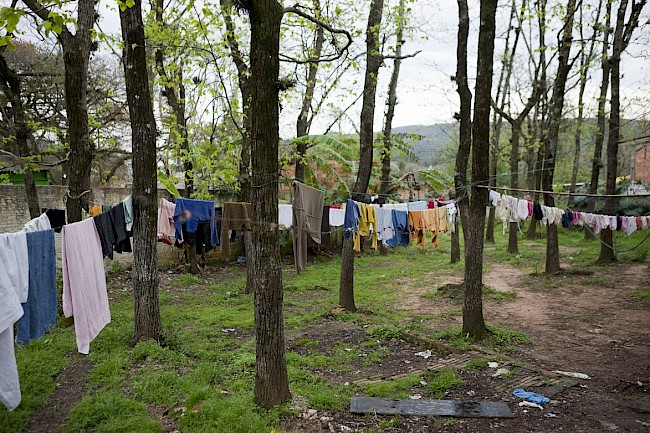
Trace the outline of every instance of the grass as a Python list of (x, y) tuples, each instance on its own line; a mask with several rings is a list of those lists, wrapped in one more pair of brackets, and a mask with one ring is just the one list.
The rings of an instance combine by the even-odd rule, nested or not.
[(495, 326), (487, 325), (487, 335), (483, 340), (476, 342), (472, 341), (468, 336), (462, 334), (462, 327), (458, 326), (444, 329), (433, 333), (431, 337), (434, 340), (439, 341), (451, 346), (465, 350), (469, 349), (472, 343), (477, 343), (483, 346), (510, 351), (515, 350), (518, 346), (523, 345), (533, 344), (532, 340), (522, 332)]
[(632, 295), (633, 298), (642, 301), (646, 302), (650, 302), (650, 288), (643, 288), (645, 289), (640, 289), (634, 292)]
[[(279, 427), (281, 415), (293, 412), (285, 406), (272, 411), (262, 411), (254, 404), (255, 353), (253, 295), (243, 293), (245, 282), (243, 269), (233, 268), (226, 278), (212, 280), (189, 274), (174, 275), (171, 285), (160, 292), (162, 318), (165, 329), (164, 345), (146, 341), (130, 347), (134, 319), (132, 296), (109, 278), (122, 275), (124, 271), (118, 264), (108, 271), (112, 321), (92, 343), (90, 355), (83, 357), (77, 353), (73, 327), (56, 327), (41, 340), (15, 349), (24, 401), (13, 413), (0, 408), (0, 431), (11, 433), (23, 431), (33, 415), (46, 406), (57, 385), (57, 377), (66, 367), (84, 360), (91, 363), (86, 396), (76, 404), (63, 427), (62, 432), (90, 431), (101, 432), (162, 432), (161, 421), (154, 415), (165, 412), (182, 432), (268, 432)], [(346, 411), (352, 395), (408, 398), (423, 378), (418, 374), (362, 387), (335, 382), (321, 373), (355, 376), (357, 370), (384, 362), (391, 350), (385, 341), (398, 339), (409, 329), (424, 330), (423, 322), (463, 315), (457, 306), (433, 315), (416, 314), (398, 308), (405, 288), (434, 287), (444, 282), (446, 275), (462, 275), (463, 263), (449, 265), (449, 240), (443, 235), (439, 251), (428, 246), (423, 255), (417, 247), (393, 250), (388, 256), (365, 254), (355, 259), (355, 301), (362, 312), (331, 315), (331, 309), (338, 301), (340, 260), (319, 258), (299, 276), (290, 268), (284, 270), (285, 300), (285, 327), (288, 331), (319, 328), (325, 319), (359, 324), (369, 334), (353, 344), (342, 342), (324, 348), (321, 337), (302, 338), (294, 343), (297, 352), (287, 352), (288, 373), (292, 394), (304, 400), (307, 407), (320, 410)], [(497, 231), (495, 249), (486, 250), (486, 268), (491, 262), (511, 263), (542, 275), (544, 240), (521, 241), (519, 257), (505, 253), (506, 238)], [(598, 255), (596, 243), (585, 243), (580, 233), (560, 230), (560, 245), (577, 249), (571, 253), (573, 266), (599, 270), (604, 269), (593, 264)], [(518, 331), (489, 326), (487, 338), (479, 344), (508, 352), (532, 341)], [(428, 392), (437, 397), (462, 383), (462, 379), (450, 369), (426, 374)], [(466, 350), (473, 342), (461, 334), (461, 327), (439, 331), (432, 338)], [(484, 287), (484, 297), (495, 302), (515, 301), (517, 294)], [(636, 233), (629, 237), (615, 237), (621, 250), (634, 247), (645, 235)], [(635, 261), (647, 255), (648, 245), (644, 244), (621, 257), (625, 261)], [(530, 283), (550, 288), (557, 283), (557, 278), (529, 277)], [(469, 362), (464, 370), (486, 368), (489, 359), (478, 358)], [(631, 296), (650, 303), (650, 289), (640, 289)], [(435, 300), (440, 293), (431, 291), (424, 296)], [(199, 285), (200, 291), (175, 290)], [(577, 282), (592, 278), (594, 283), (601, 283), (592, 277), (575, 277)], [(399, 422), (385, 419), (386, 428)]]
[(424, 374), (424, 378), (427, 383), (428, 390), (437, 398), (443, 398), (447, 391), (455, 387), (461, 386), (464, 382), (455, 372), (450, 369), (443, 369), (435, 371), (429, 371)]

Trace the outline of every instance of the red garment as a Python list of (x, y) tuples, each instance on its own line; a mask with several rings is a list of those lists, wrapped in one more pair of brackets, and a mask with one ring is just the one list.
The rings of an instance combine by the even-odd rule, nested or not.
[(637, 230), (641, 230), (642, 228), (642, 218), (639, 216), (637, 216), (636, 219)]
[(435, 201), (431, 200), (429, 200), (427, 204), (427, 208), (429, 209), (433, 209), (437, 206), (436, 205)]
[(534, 205), (532, 201), (528, 201), (528, 215), (529, 217), (533, 216), (533, 209)]
[(341, 207), (341, 205), (339, 204), (333, 204), (329, 205), (330, 207), (330, 209), (340, 209)]

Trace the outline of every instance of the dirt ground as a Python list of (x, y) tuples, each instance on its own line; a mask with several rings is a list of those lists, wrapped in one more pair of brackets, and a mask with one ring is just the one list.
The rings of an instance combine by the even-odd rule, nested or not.
[[(650, 285), (648, 263), (617, 265), (597, 270), (591, 275), (568, 272), (549, 279), (534, 276), (513, 266), (490, 263), (483, 283), (499, 291), (515, 291), (518, 297), (509, 302), (484, 301), (484, 315), (488, 323), (525, 332), (535, 344), (521, 346), (513, 353), (499, 354), (499, 366), (519, 373), (509, 378), (493, 377), (494, 370), (485, 368), (465, 371), (456, 368), (465, 384), (449, 390), (444, 399), (507, 402), (516, 417), (507, 419), (353, 415), (347, 411), (311, 411), (298, 395), (294, 406), (304, 408), (304, 416), (283, 418), (280, 429), (294, 432), (345, 432), (349, 431), (422, 432), (438, 431), (445, 432), (557, 432), (650, 431), (650, 304), (633, 299), (631, 293)], [(380, 340), (387, 354), (380, 363), (364, 363), (361, 355), (346, 374), (325, 369), (314, 371), (329, 383), (340, 384), (366, 380), (390, 380), (392, 376), (411, 374), (462, 360), (462, 354), (440, 355), (434, 353), (428, 360), (416, 354), (424, 349), (416, 343), (399, 340)], [(371, 338), (363, 326), (328, 317), (301, 331), (287, 333), (287, 348), (299, 353), (314, 352), (330, 355), (338, 342), (360, 347)], [(401, 288), (400, 308), (419, 316), (440, 317), (425, 324), (432, 330), (461, 323), (461, 317), (440, 314), (460, 305), (447, 298), (425, 296), (433, 287), (413, 287), (405, 283)], [(54, 394), (51, 402), (58, 401), (57, 410), (34, 415), (29, 431), (56, 431), (75, 402), (88, 393), (85, 384), (88, 366), (81, 364), (82, 371), (60, 373), (59, 383), (66, 382), (67, 398)], [(521, 407), (511, 391), (522, 383), (527, 384), (526, 390), (547, 393), (553, 400), (542, 409)], [(552, 370), (586, 373), (591, 380), (564, 380), (565, 387), (547, 387), (563, 378)], [(161, 408), (151, 407), (150, 414), (162, 420), (165, 432), (178, 431), (175, 422)], [(433, 399), (426, 386), (415, 386), (408, 393)], [(436, 279), (436, 284), (461, 282), (461, 276)], [(487, 357), (491, 354), (472, 350), (464, 359)], [(168, 286), (170, 279), (163, 274), (160, 284)], [(299, 344), (301, 340), (317, 341), (316, 345)], [(67, 379), (72, 375), (78, 379), (74, 381)]]
[[(461, 371), (463, 385), (448, 392), (444, 399), (506, 401), (516, 416), (511, 419), (363, 416), (325, 411), (304, 416), (311, 419), (285, 419), (284, 428), (310, 432), (343, 432), (349, 429), (402, 432), (442, 431), (447, 432), (545, 432), (566, 431), (575, 432), (650, 431), (650, 309), (648, 304), (633, 299), (632, 292), (650, 285), (650, 276), (647, 263), (615, 266), (598, 270), (591, 276), (568, 272), (550, 279), (532, 277), (512, 266), (491, 264), (483, 282), (496, 290), (517, 292), (517, 298), (511, 302), (484, 301), (484, 315), (489, 323), (522, 331), (534, 340), (534, 345), (520, 347), (514, 354), (504, 355), (500, 366), (521, 371), (517, 376), (505, 379), (491, 377), (495, 370)], [(435, 356), (424, 362), (416, 354), (423, 349), (402, 341), (391, 343), (393, 351), (387, 362), (350, 377), (326, 378), (341, 383), (361, 375), (372, 376), (378, 373), (386, 377), (414, 371), (441, 362)], [(450, 300), (421, 296), (431, 289), (404, 285), (401, 307), (417, 314), (440, 314), (453, 306)], [(512, 390), (532, 377), (542, 379), (544, 383), (526, 387), (527, 391), (548, 392), (552, 400), (543, 410), (518, 406), (520, 400), (511, 395)], [(347, 329), (319, 326), (301, 336), (318, 339), (322, 346), (339, 341), (342, 334), (345, 341), (354, 341), (354, 335), (364, 331), (346, 323)], [(591, 380), (569, 379), (552, 372), (555, 370), (584, 373), (590, 376)], [(432, 329), (462, 322), (458, 316), (430, 323)], [(570, 387), (549, 388), (544, 386), (561, 379)], [(411, 390), (426, 399), (426, 388)], [(461, 278), (450, 277), (447, 282), (458, 283)]]

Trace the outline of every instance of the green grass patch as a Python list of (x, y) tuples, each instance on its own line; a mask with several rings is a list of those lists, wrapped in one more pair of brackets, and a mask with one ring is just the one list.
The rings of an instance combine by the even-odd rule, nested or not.
[(370, 397), (401, 398), (408, 398), (410, 390), (415, 386), (420, 384), (421, 379), (419, 375), (410, 375), (405, 377), (393, 380), (379, 382), (371, 384), (366, 387), (365, 394)]
[(424, 378), (427, 383), (428, 390), (437, 398), (442, 398), (449, 389), (460, 386), (465, 382), (451, 369), (440, 369), (442, 370), (429, 371), (424, 374)]
[(645, 289), (640, 289), (634, 292), (631, 296), (635, 299), (640, 300), (646, 302), (650, 302), (650, 288), (643, 288)]
[(200, 285), (203, 281), (200, 276), (192, 274), (186, 273), (175, 276), (170, 285), (175, 288), (183, 288), (188, 287), (194, 285)]
[(100, 433), (128, 433), (132, 432), (155, 433), (162, 432), (162, 427), (158, 421), (149, 417), (145, 405), (124, 396), (116, 392), (106, 392), (98, 395), (85, 398), (73, 408), (61, 433), (95, 432)]

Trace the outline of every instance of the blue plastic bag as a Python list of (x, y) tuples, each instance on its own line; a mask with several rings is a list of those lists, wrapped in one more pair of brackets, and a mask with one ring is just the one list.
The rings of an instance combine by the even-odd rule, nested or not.
[(549, 402), (551, 401), (548, 397), (532, 392), (528, 392), (521, 388), (518, 388), (513, 391), (513, 395), (520, 398), (542, 405)]

